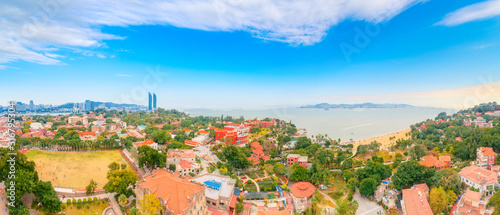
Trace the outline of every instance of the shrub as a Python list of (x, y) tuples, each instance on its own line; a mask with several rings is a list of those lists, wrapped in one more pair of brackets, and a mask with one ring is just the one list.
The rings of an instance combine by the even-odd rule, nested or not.
[(349, 192), (348, 200), (351, 201), (352, 201), (353, 197), (352, 191), (350, 194)]
[(77, 205), (77, 209), (81, 209), (82, 207), (81, 203), (78, 203)]
[(89, 209), (90, 209), (90, 207), (87, 203), (86, 208)]
[(64, 210), (67, 208), (67, 204), (63, 204), (65, 203), (61, 204), (61, 209)]
[(81, 204), (83, 202), (81, 201), (83, 200), (79, 199), (77, 200), (78, 204)]
[(91, 203), (92, 202), (92, 198), (89, 197), (87, 200), (87, 202)]
[(95, 196), (93, 199), (93, 202), (97, 202), (98, 200), (97, 196), (96, 198)]
[(71, 199), (67, 199), (67, 205), (70, 205), (71, 203)]
[(76, 199), (72, 199), (72, 204), (76, 204), (77, 203)]
[(83, 204), (86, 204), (87, 203), (87, 199), (83, 198)]

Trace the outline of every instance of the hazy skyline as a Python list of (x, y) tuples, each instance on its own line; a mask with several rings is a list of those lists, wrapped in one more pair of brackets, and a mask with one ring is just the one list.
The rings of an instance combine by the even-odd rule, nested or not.
[[(283, 4), (274, 1), (256, 0), (243, 2), (232, 0), (190, 1), (189, 5), (182, 1), (123, 1), (119, 3), (111, 1), (60, 1), (55, 5), (31, 4), (27, 1), (4, 2), (0, 14), (0, 71), (2, 78), (0, 101), (3, 106), (11, 100), (49, 104), (59, 104), (89, 100), (147, 105), (147, 92), (155, 92), (158, 97), (158, 107), (183, 109), (192, 108), (241, 108), (245, 109), (325, 103), (385, 102), (451, 108), (460, 108), (476, 102), (492, 101), (499, 99), (500, 57), (500, 0), (464, 1), (375, 0), (309, 1), (298, 0)], [(474, 93), (478, 87), (486, 92)]]

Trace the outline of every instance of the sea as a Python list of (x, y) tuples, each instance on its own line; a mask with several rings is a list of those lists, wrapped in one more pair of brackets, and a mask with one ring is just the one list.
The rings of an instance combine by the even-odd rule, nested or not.
[(409, 128), (413, 124), (429, 119), (433, 119), (441, 112), (445, 112), (448, 114), (456, 113), (456, 110), (437, 108), (418, 107), (406, 108), (388, 108), (336, 109), (298, 108), (275, 108), (255, 110), (251, 110), (235, 109), (231, 110), (203, 109), (191, 109), (183, 110), (193, 116), (231, 116), (236, 119), (242, 116), (246, 119), (252, 119), (277, 118), (294, 124), (299, 128), (306, 128), (308, 136), (320, 134), (326, 134), (331, 138), (336, 139), (340, 138), (342, 142), (353, 140), (361, 140), (379, 136), (395, 132)]

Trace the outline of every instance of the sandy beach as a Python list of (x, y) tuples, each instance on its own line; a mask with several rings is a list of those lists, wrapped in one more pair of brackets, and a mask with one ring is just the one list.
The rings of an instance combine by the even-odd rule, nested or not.
[[(361, 145), (369, 144), (376, 140), (380, 145), (381, 143), (380, 148), (388, 148), (397, 142), (396, 141), (396, 140), (401, 139), (406, 139), (410, 138), (404, 135), (412, 130), (409, 128), (403, 130), (383, 135), (376, 137), (366, 139), (357, 141), (342, 143), (345, 144), (353, 144), (356, 150), (359, 145)], [(396, 138), (391, 139), (389, 138), (394, 137)]]

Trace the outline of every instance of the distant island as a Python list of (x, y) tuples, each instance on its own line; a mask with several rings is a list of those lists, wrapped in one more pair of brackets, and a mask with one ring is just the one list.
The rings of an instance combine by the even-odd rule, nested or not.
[(299, 108), (313, 108), (330, 109), (343, 108), (347, 109), (362, 108), (414, 108), (417, 106), (414, 106), (406, 104), (376, 104), (372, 103), (352, 104), (337, 104), (319, 103), (321, 104), (311, 105), (302, 106)]

